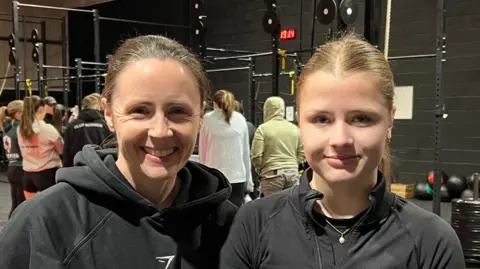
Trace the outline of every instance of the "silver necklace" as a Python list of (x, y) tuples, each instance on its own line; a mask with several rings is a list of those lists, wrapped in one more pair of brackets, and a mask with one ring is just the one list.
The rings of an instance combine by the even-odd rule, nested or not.
[(326, 223), (331, 227), (337, 232), (340, 234), (339, 242), (342, 246), (344, 244), (346, 240), (345, 241), (344, 235), (349, 232), (351, 228), (349, 228), (342, 232), (339, 230), (333, 225), (325, 218)]

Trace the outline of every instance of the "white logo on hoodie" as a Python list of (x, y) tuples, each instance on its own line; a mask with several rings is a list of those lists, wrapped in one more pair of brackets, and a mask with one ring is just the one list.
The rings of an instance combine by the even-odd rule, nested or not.
[(168, 256), (156, 257), (156, 260), (160, 263), (164, 265), (165, 266), (160, 268), (162, 269), (169, 269), (170, 264), (171, 264), (175, 257), (174, 255), (172, 256)]

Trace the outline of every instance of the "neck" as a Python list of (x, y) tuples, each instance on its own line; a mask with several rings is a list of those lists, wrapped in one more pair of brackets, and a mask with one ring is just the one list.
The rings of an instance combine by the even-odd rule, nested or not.
[(317, 173), (313, 172), (313, 176), (310, 184), (312, 188), (320, 192), (324, 195), (323, 199), (317, 202), (314, 208), (315, 211), (323, 213), (325, 216), (336, 219), (346, 219), (355, 217), (367, 209), (370, 205), (369, 194), (375, 185), (377, 180), (377, 171), (374, 171), (374, 173), (361, 180), (355, 179), (355, 181), (362, 182), (362, 184), (356, 184), (348, 181), (346, 182), (338, 182), (330, 183), (321, 178)]
[(180, 189), (180, 181), (176, 177), (171, 179), (165, 180), (158, 180), (149, 178), (144, 175), (141, 176), (137, 175), (133, 176), (133, 174), (128, 167), (126, 160), (125, 160), (119, 156), (118, 160), (116, 162), (117, 166), (121, 172), (135, 190), (141, 195), (154, 204), (157, 208), (162, 209), (170, 207), (173, 203)]

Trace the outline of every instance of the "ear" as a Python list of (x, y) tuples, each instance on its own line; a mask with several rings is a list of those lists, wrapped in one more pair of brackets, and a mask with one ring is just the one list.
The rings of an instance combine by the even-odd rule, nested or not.
[(110, 106), (108, 104), (106, 99), (102, 97), (101, 101), (101, 105), (104, 112), (104, 114), (107, 125), (109, 128), (111, 132), (115, 132), (113, 123), (112, 110)]

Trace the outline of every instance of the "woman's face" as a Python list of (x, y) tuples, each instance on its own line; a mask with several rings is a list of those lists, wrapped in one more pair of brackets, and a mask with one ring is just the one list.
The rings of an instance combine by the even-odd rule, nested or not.
[(317, 71), (307, 77), (300, 93), (298, 117), (306, 159), (316, 174), (326, 181), (331, 182), (347, 181), (367, 177), (376, 171), (383, 154), (386, 140), (392, 127), (394, 111), (389, 111), (373, 76), (367, 73), (358, 73), (348, 74), (342, 77), (338, 77), (322, 71)]
[(165, 180), (174, 179), (178, 171), (183, 167), (190, 157), (193, 151), (203, 115), (201, 96), (194, 76), (187, 67), (174, 60), (145, 59), (130, 64), (119, 74), (110, 104), (106, 105), (105, 113), (106, 119), (110, 127), (116, 134), (119, 150), (119, 154), (117, 163), (122, 172), (127, 171), (131, 177), (145, 177), (156, 180)]

